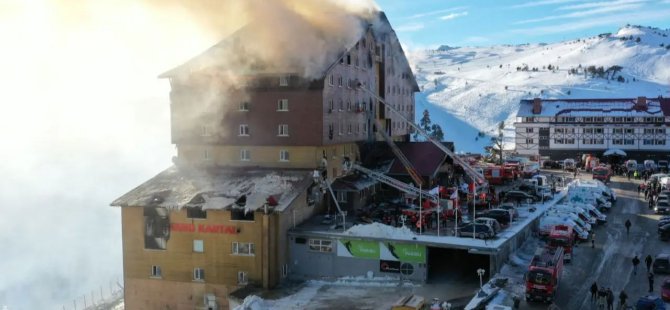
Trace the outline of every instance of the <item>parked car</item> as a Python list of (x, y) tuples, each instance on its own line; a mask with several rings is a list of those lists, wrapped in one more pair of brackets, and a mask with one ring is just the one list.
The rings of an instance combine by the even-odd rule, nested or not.
[(500, 206), (499, 209), (503, 209), (506, 210), (512, 214), (512, 218), (514, 219), (518, 218), (519, 215), (516, 209), (513, 205), (508, 204), (504, 204)]
[(639, 298), (635, 305), (636, 310), (666, 310), (665, 304), (661, 298), (655, 295), (649, 295), (643, 296)]
[(661, 298), (665, 301), (670, 301), (670, 278), (666, 278), (662, 284), (661, 285)]
[(655, 259), (654, 259), (652, 268), (653, 272), (657, 274), (660, 273), (670, 273), (670, 254), (666, 253), (662, 253), (657, 255), (656, 255)]
[(501, 226), (499, 222), (495, 219), (494, 218), (482, 217), (478, 217), (474, 220), (475, 224), (483, 224), (491, 226), (493, 229), (495, 234), (496, 234), (501, 230)]
[(545, 160), (543, 163), (543, 168), (548, 169), (559, 169), (561, 168), (561, 164), (559, 161), (549, 160)]
[(657, 202), (654, 208), (654, 211), (658, 214), (664, 213), (668, 213), (670, 210), (670, 202), (667, 200), (664, 200)]
[(537, 199), (536, 197), (525, 192), (521, 191), (509, 191), (505, 193), (505, 196), (504, 201), (511, 201), (519, 203), (523, 202), (528, 203), (532, 203), (536, 201)]
[(484, 224), (468, 223), (461, 226), (459, 226), (457, 231), (455, 232), (457, 236), (462, 237), (473, 237), (477, 238), (482, 239), (492, 238), (495, 234), (493, 228)]
[(501, 225), (507, 225), (510, 223), (511, 219), (510, 217), (511, 215), (509, 211), (502, 209), (492, 209), (490, 210), (486, 210), (481, 212), (477, 212), (476, 217), (487, 217), (496, 219)]
[(658, 231), (659, 239), (663, 241), (665, 241), (670, 240), (670, 222), (665, 222), (664, 224), (658, 227)]

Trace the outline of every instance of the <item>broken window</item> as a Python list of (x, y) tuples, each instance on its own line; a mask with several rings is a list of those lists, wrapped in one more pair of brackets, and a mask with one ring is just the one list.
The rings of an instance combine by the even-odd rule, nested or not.
[(245, 208), (233, 207), (231, 210), (231, 220), (236, 221), (254, 221), (254, 212), (245, 210)]
[(196, 219), (206, 219), (207, 215), (206, 210), (204, 210), (200, 207), (188, 207), (186, 208), (187, 214), (187, 218)]

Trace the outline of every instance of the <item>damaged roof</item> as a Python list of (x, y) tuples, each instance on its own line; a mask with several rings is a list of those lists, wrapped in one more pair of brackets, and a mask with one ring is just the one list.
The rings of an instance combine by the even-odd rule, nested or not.
[[(398, 147), (401, 151), (413, 165), (415, 170), (422, 176), (430, 177), (434, 177), (446, 159), (447, 155), (440, 149), (431, 142), (407, 142), (405, 143), (397, 143)], [(389, 175), (408, 175), (407, 171), (399, 160), (395, 160), (389, 172)]]
[(301, 170), (238, 169), (230, 168), (214, 168), (206, 169), (172, 166), (119, 198), (112, 202), (111, 206), (128, 207), (161, 207), (173, 209), (198, 206), (204, 209), (224, 209), (230, 206), (244, 196), (246, 200), (246, 209), (253, 210), (262, 207), (271, 195), (278, 204), (273, 208), (278, 211), (282, 211), (314, 182), (311, 171)]

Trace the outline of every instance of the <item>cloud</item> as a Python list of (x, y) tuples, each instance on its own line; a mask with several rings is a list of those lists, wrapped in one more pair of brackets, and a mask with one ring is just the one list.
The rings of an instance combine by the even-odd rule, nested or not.
[(624, 4), (631, 4), (648, 2), (648, 0), (616, 0), (618, 1), (596, 2), (592, 2), (572, 5), (562, 6), (556, 9), (559, 10), (578, 10), (594, 8), (603, 7), (609, 7), (616, 6)]
[(408, 24), (404, 24), (397, 27), (395, 27), (395, 31), (400, 32), (413, 32), (418, 31), (425, 28), (425, 24), (421, 23), (406, 23)]
[(456, 18), (468, 15), (468, 12), (466, 11), (458, 13), (453, 13), (440, 17), (441, 20), (449, 20), (456, 19)]
[(414, 19), (431, 16), (437, 15), (449, 12), (457, 11), (467, 9), (467, 7), (461, 6), (457, 7), (455, 7), (439, 10), (421, 13), (419, 13), (409, 16), (402, 18), (405, 19)]
[(633, 13), (613, 15), (597, 18), (584, 19), (579, 21), (565, 23), (542, 27), (536, 27), (516, 29), (511, 30), (512, 33), (521, 34), (532, 36), (539, 36), (580, 30), (600, 26), (622, 24), (637, 20), (644, 20), (648, 22), (655, 20), (666, 19), (670, 14), (670, 9), (666, 9), (664, 10), (656, 10), (638, 11)]
[(511, 8), (523, 8), (541, 6), (566, 3), (577, 2), (582, 1), (580, 0), (544, 0), (542, 1), (534, 1), (512, 6)]
[(514, 24), (523, 24), (541, 22), (546, 21), (563, 19), (578, 18), (601, 14), (627, 10), (639, 8), (643, 5), (641, 4), (630, 3), (632, 4), (622, 4), (602, 7), (594, 9), (574, 12), (561, 15), (556, 15), (539, 18), (524, 20), (515, 22)]

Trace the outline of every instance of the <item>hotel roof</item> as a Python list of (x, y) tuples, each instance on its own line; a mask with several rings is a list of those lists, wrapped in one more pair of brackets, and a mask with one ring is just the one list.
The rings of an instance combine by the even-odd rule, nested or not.
[(208, 169), (172, 166), (111, 203), (112, 206), (129, 207), (162, 207), (174, 209), (179, 209), (183, 207), (201, 207), (205, 209), (224, 209), (230, 207), (242, 196), (246, 196), (246, 210), (254, 210), (262, 207), (271, 195), (279, 203), (273, 208), (278, 211), (283, 211), (300, 193), (305, 192), (313, 182), (312, 171), (302, 170), (236, 169), (232, 168), (212, 168)]
[(533, 100), (521, 100), (518, 112), (516, 117), (553, 117), (557, 116), (568, 117), (588, 117), (592, 116), (611, 117), (655, 117), (670, 116), (670, 98), (646, 98), (646, 109), (640, 109), (635, 106), (637, 98), (625, 98), (621, 99), (542, 99), (542, 108), (540, 113), (536, 114), (533, 113)]

